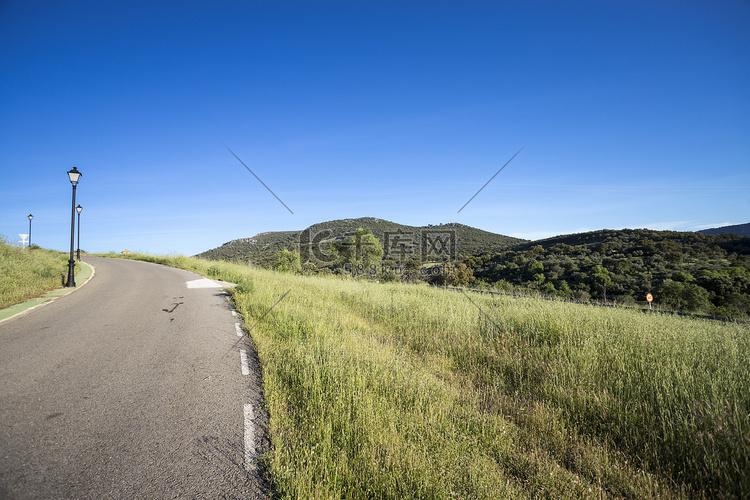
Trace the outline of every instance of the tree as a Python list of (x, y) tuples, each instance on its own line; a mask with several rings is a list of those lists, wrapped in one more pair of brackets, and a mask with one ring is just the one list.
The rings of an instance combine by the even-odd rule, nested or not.
[(592, 285), (602, 291), (603, 299), (606, 303), (606, 292), (608, 287), (611, 287), (612, 283), (613, 283), (610, 275), (608, 270), (600, 265), (596, 265), (591, 268), (590, 279)]
[(662, 284), (657, 291), (656, 295), (660, 303), (670, 308), (680, 311), (685, 311), (702, 312), (707, 311), (711, 308), (708, 291), (697, 284), (686, 282), (680, 282), (667, 279)]
[(406, 260), (404, 264), (404, 269), (402, 279), (408, 282), (410, 282), (418, 280), (420, 276), (421, 264), (420, 260), (413, 258), (411, 258)]
[(453, 268), (451, 273), (446, 278), (446, 283), (450, 286), (468, 286), (474, 281), (473, 270), (463, 263), (460, 263)]
[(564, 298), (571, 298), (572, 292), (568, 284), (565, 280), (558, 280), (556, 286), (559, 295)]
[(359, 228), (352, 236), (344, 240), (334, 243), (334, 247), (340, 257), (341, 264), (352, 264), (352, 274), (357, 274), (357, 267), (366, 270), (379, 264), (384, 253), (379, 240), (372, 235), (370, 231)]
[(277, 253), (275, 257), (275, 261), (272, 266), (276, 270), (282, 272), (301, 272), (300, 257), (298, 251), (291, 251), (287, 249), (283, 249), (282, 251)]
[(674, 273), (673, 271), (671, 278), (673, 281), (685, 283), (687, 282), (694, 281), (694, 277), (689, 274), (685, 273), (681, 271), (675, 271)]
[(544, 273), (544, 268), (543, 264), (536, 260), (529, 260), (526, 266), (527, 275), (530, 280), (540, 285), (544, 282), (545, 278)]

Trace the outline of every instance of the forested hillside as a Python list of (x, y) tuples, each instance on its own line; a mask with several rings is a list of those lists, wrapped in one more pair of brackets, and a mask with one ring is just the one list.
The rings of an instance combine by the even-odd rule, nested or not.
[[(462, 258), (483, 253), (499, 251), (527, 241), (485, 231), (458, 223), (422, 226), (410, 226), (372, 217), (350, 219), (342, 219), (315, 224), (304, 230), (312, 236), (330, 230), (329, 240), (342, 239), (352, 234), (359, 228), (368, 230), (380, 241), (387, 253), (385, 238), (386, 233), (400, 232), (414, 237), (416, 245), (422, 232), (453, 232), (456, 237), (456, 254)], [(232, 262), (248, 262), (265, 267), (270, 267), (279, 252), (285, 249), (298, 250), (300, 236), (304, 231), (281, 231), (261, 233), (253, 237), (235, 240), (197, 255), (197, 257)]]
[(499, 288), (509, 288), (516, 285), (532, 288), (557, 297), (585, 300), (607, 300), (626, 304), (645, 303), (646, 293), (653, 293), (655, 304), (669, 309), (736, 317), (747, 317), (750, 313), (750, 239), (730, 234), (716, 235), (688, 232), (637, 230), (607, 230), (557, 237), (524, 244), (505, 251), (467, 259), (466, 264), (474, 270), (474, 277)]

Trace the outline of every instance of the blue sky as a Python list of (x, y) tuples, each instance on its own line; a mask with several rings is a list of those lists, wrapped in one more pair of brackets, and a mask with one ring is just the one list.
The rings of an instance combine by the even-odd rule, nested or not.
[[(691, 230), (750, 221), (750, 4), (744, 0), (696, 1), (326, 1), (64, 1), (0, 0), (0, 233), (12, 241), (28, 231), (27, 214), (34, 214), (32, 241), (48, 249), (69, 249), (71, 187), (65, 172), (75, 166), (83, 173), (75, 202), (82, 204), (81, 247), (86, 250), (193, 254), (264, 231), (295, 230), (326, 220), (372, 216), (412, 225), (459, 222), (497, 233), (533, 239), (602, 228), (641, 228)], [(230, 148), (293, 211), (293, 215), (226, 150)], [(521, 153), (458, 214), (458, 210), (522, 147)]]

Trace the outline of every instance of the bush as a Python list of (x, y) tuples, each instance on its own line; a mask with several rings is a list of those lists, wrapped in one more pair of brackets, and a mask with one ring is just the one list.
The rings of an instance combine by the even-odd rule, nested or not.
[(709, 294), (707, 290), (696, 284), (675, 281), (668, 279), (658, 288), (654, 299), (660, 304), (672, 309), (680, 311), (709, 312), (712, 308), (709, 298)]
[[(67, 266), (67, 255), (60, 252), (51, 251), (32, 246), (31, 249), (11, 246), (6, 241), (0, 240), (0, 308), (6, 307), (40, 295), (61, 285), (61, 274), (65, 273)], [(77, 271), (81, 266), (76, 266)]]

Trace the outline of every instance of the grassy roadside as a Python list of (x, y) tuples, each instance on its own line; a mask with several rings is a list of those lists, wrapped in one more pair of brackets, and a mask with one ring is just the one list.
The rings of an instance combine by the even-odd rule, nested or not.
[[(61, 275), (66, 275), (69, 255), (65, 253), (48, 250), (33, 246), (25, 249), (9, 245), (0, 239), (0, 309), (5, 308), (26, 300), (37, 297), (51, 290), (61, 287), (62, 281)], [(76, 266), (76, 275), (80, 269), (80, 266)]]
[(283, 497), (304, 498), (453, 498), (602, 498), (698, 498), (742, 497), (750, 488), (750, 329), (742, 324), (650, 315), (639, 312), (517, 298), (458, 293), (429, 288), (288, 275), (224, 263), (177, 257), (145, 258), (240, 284), (233, 297), (256, 345), (263, 369), (263, 381), (273, 449), (265, 458), (276, 489)]

